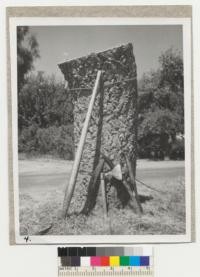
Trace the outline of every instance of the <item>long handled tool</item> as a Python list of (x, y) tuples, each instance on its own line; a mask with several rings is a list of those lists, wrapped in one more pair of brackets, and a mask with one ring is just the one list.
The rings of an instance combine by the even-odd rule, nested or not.
[(108, 208), (107, 203), (106, 190), (105, 186), (104, 173), (102, 173), (100, 174), (101, 182), (101, 187), (102, 197), (103, 205), (104, 221), (104, 226), (106, 233), (111, 234), (111, 224), (108, 214)]
[(104, 217), (105, 231), (109, 233), (107, 234), (111, 234), (111, 221), (108, 214), (108, 209), (106, 193), (105, 182), (105, 177), (110, 178), (114, 177), (115, 178), (118, 180), (122, 180), (122, 173), (120, 164), (117, 164), (112, 170), (104, 174), (105, 173), (101, 173), (100, 175), (101, 181), (101, 187), (102, 197), (103, 205)]
[(86, 118), (83, 126), (81, 135), (77, 151), (75, 157), (74, 165), (73, 166), (71, 176), (69, 182), (69, 183), (66, 188), (64, 200), (63, 205), (63, 217), (66, 217), (68, 210), (72, 197), (74, 190), (80, 164), (81, 158), (83, 151), (85, 141), (89, 125), (89, 123), (91, 116), (95, 100), (98, 91), (101, 75), (101, 71), (99, 71), (98, 70), (94, 88), (92, 94), (88, 109), (86, 116)]

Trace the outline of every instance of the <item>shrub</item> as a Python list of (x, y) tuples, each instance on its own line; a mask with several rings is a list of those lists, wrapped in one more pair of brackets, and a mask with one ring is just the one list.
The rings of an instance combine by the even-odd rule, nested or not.
[(19, 152), (23, 152), (33, 154), (50, 154), (56, 157), (64, 159), (68, 159), (70, 160), (74, 158), (74, 151), (73, 128), (72, 124), (67, 126), (63, 125), (58, 127), (54, 126), (47, 128), (34, 128), (34, 132), (32, 126), (25, 128), (21, 133), (19, 137)]
[(170, 159), (175, 160), (184, 160), (185, 156), (185, 152), (184, 141), (183, 142), (175, 141), (177, 142), (173, 143), (171, 148), (170, 155), (169, 154)]

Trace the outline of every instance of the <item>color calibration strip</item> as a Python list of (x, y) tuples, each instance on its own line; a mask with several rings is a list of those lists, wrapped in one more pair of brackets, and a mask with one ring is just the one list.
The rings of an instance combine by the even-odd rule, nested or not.
[(143, 247), (58, 247), (58, 257), (67, 256), (82, 256), (80, 257), (87, 256), (144, 256), (144, 255), (148, 256), (152, 256), (153, 252), (152, 247), (148, 247), (147, 246)]
[(131, 276), (153, 276), (153, 255), (151, 247), (82, 247), (58, 247), (58, 277), (70, 276), (78, 277), (85, 276), (124, 276), (122, 277)]
[(112, 267), (119, 266), (149, 266), (150, 264), (150, 257), (148, 256), (109, 256), (111, 257), (105, 256), (97, 256), (87, 257), (71, 256), (67, 256), (65, 257), (61, 257), (61, 264), (63, 267), (67, 267), (74, 266), (72, 267), (83, 266), (81, 267), (90, 266), (94, 267), (97, 266), (114, 266)]

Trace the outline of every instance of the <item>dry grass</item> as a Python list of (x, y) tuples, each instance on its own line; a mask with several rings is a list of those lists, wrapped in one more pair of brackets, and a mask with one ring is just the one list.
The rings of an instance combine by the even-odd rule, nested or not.
[(153, 198), (143, 203), (144, 214), (140, 215), (136, 214), (129, 206), (123, 209), (115, 206), (110, 207), (109, 212), (110, 228), (108, 228), (108, 222), (105, 223), (103, 215), (103, 208), (101, 202), (101, 195), (99, 194), (96, 207), (88, 217), (81, 215), (72, 215), (63, 220), (61, 216), (63, 196), (63, 189), (48, 190), (39, 197), (34, 197), (28, 192), (20, 194), (20, 231), (21, 235), (29, 234), (30, 235), (34, 235), (47, 228), (51, 224), (53, 224), (51, 229), (48, 231), (48, 235), (90, 235), (104, 234), (137, 235), (162, 234), (164, 235), (181, 234), (185, 234), (185, 186), (183, 178), (176, 178), (171, 181), (166, 180), (164, 187), (163, 183), (155, 188), (165, 191), (165, 193), (159, 193), (152, 190), (152, 191), (142, 186), (138, 186), (139, 194), (145, 196), (150, 196)]

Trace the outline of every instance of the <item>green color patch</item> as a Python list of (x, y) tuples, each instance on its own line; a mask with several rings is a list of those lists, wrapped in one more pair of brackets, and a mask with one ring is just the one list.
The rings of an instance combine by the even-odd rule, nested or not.
[(129, 260), (129, 256), (120, 256), (120, 266), (129, 266), (130, 265)]

